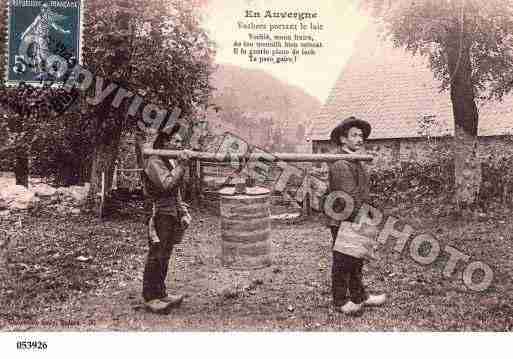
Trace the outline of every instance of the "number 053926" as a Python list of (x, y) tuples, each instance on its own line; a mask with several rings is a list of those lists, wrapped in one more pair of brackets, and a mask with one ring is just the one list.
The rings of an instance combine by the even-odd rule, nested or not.
[(44, 341), (17, 341), (16, 345), (18, 350), (46, 350), (47, 348), (47, 343)]

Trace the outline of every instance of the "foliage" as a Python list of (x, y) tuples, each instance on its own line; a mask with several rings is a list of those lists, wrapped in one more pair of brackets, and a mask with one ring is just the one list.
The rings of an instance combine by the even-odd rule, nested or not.
[(55, 185), (62, 186), (75, 185), (85, 181), (88, 177), (90, 168), (93, 144), (91, 130), (82, 119), (80, 113), (75, 111), (71, 111), (58, 118), (53, 119), (49, 119), (46, 125), (52, 128), (42, 132), (38, 139), (32, 144), (33, 159), (31, 163), (31, 174), (41, 177), (52, 179)]
[(371, 172), (370, 178), (371, 196), (371, 202), (380, 208), (391, 207), (406, 203), (418, 203), (422, 200), (428, 200), (443, 195), (449, 196), (454, 190), (454, 174), (453, 161), (447, 160), (427, 163), (411, 162), (406, 162), (399, 166), (393, 168), (376, 171)]
[(62, 99), (71, 99), (69, 103), (73, 102), (77, 95), (75, 91), (68, 93), (64, 89), (52, 87), (48, 84), (41, 87), (33, 87), (24, 83), (20, 83), (18, 87), (10, 87), (0, 84), (0, 104), (5, 111), (0, 118), (0, 126), (10, 134), (11, 138), (2, 138), (5, 142), (1, 144), (6, 147), (14, 147), (25, 146), (28, 150), (32, 143), (38, 140), (43, 132), (53, 130), (49, 125), (47, 120), (52, 120), (59, 116), (67, 104)]
[(447, 59), (447, 50), (454, 35), (458, 37), (459, 47), (466, 43), (470, 44), (470, 52), (472, 67), (472, 83), (478, 97), (483, 99), (491, 97), (500, 98), (513, 87), (513, 50), (513, 9), (509, 1), (497, 0), (484, 1), (480, 0), (419, 0), (415, 1), (405, 0), (386, 1), (382, 0), (363, 0), (373, 15), (382, 20), (385, 26), (386, 35), (390, 37), (397, 46), (403, 47), (410, 51), (428, 56), (435, 75), (441, 80), (444, 88), (448, 88), (452, 82)]
[[(380, 208), (396, 207), (406, 203), (417, 204), (423, 204), (435, 203), (440, 196), (446, 197), (445, 205), (452, 206), (451, 196), (454, 192), (454, 164), (450, 152), (444, 152), (440, 146), (434, 149), (442, 155), (437, 160), (433, 159), (423, 162), (404, 162), (399, 166), (387, 169), (373, 170), (370, 175), (371, 189), (371, 202)], [(513, 197), (513, 160), (499, 153), (491, 153), (482, 163), (482, 181), (477, 204), (483, 209), (487, 209), (493, 203), (502, 202), (511, 205)]]
[[(175, 106), (181, 110), (182, 117), (191, 119), (199, 105), (207, 102), (210, 89), (208, 83), (213, 53), (212, 46), (207, 35), (200, 27), (197, 5), (180, 1), (142, 0), (125, 1), (115, 0), (108, 2), (96, 0), (87, 0), (85, 4), (87, 8), (84, 30), (84, 46), (83, 53), (84, 67), (96, 75), (104, 78), (104, 88), (112, 81), (145, 98), (144, 104), (153, 103), (170, 112)], [(136, 117), (125, 117), (130, 101), (126, 100), (119, 109), (112, 108), (110, 104), (116, 91), (101, 104), (94, 106), (85, 101), (86, 96), (94, 95), (94, 82), (88, 93), (82, 96), (77, 106), (67, 109), (66, 114), (56, 118), (57, 112), (64, 109), (54, 108), (58, 98), (62, 98), (63, 91), (49, 86), (35, 88), (25, 85), (15, 88), (0, 86), (0, 102), (7, 111), (7, 117), (0, 117), (0, 133), (5, 133), (0, 144), (0, 149), (6, 151), (23, 145), (35, 158), (35, 173), (60, 178), (64, 177), (62, 171), (72, 172), (75, 178), (77, 172), (84, 173), (84, 160), (94, 153), (98, 145), (112, 143), (124, 132), (134, 129), (137, 119), (141, 118), (142, 106)]]
[(80, 169), (82, 162), (76, 160), (86, 158), (91, 149), (90, 134), (83, 128), (78, 110), (74, 104), (78, 95), (76, 89), (69, 93), (62, 89), (48, 86), (36, 87), (21, 84), (17, 87), (6, 87), (0, 88), (0, 100), (3, 106), (7, 110), (0, 121), (0, 127), (4, 129), (6, 135), (3, 139), (3, 155), (6, 160), (7, 169), (13, 170), (14, 152), (21, 150), (33, 159), (31, 173), (36, 175), (53, 178), (60, 185), (76, 184), (80, 179), (78, 173), (73, 183), (69, 183), (69, 178), (66, 174)]
[[(500, 201), (511, 206), (513, 202), (513, 158), (502, 149), (498, 148), (490, 153), (485, 159), (482, 164), (483, 174), (483, 181), (480, 192), (479, 201), (482, 207), (487, 208), (491, 203)], [(513, 138), (509, 135), (502, 138), (505, 143), (505, 148), (510, 148), (513, 144)]]
[[(199, 26), (199, 19), (194, 7), (181, 1), (141, 0), (104, 2), (99, 0), (90, 0), (88, 16), (85, 25), (86, 46), (84, 50), (84, 64), (91, 72), (124, 86), (135, 94), (143, 95), (146, 104), (153, 103), (169, 111), (179, 107), (183, 117), (190, 117), (198, 106), (207, 103), (209, 93), (208, 78), (212, 70), (211, 65), (213, 53), (212, 46), (207, 35)], [(114, 113), (108, 114), (110, 107), (101, 106), (96, 108), (86, 104), (91, 121), (97, 121), (95, 128), (102, 129), (122, 125), (123, 130), (134, 128), (135, 118), (123, 118)], [(125, 102), (121, 110), (115, 110), (118, 114), (126, 112), (129, 101)], [(122, 18), (126, 18), (127, 24), (122, 23)], [(129, 3), (129, 8), (125, 7), (123, 3)], [(111, 103), (108, 98), (104, 103)], [(108, 19), (118, 19), (113, 22)]]
[(510, 3), (499, 0), (482, 1), (478, 0), (442, 0), (438, 1), (426, 0), (413, 1), (405, 0), (394, 1), (372, 0), (363, 0), (363, 4), (372, 10), (372, 14), (383, 22), (386, 35), (392, 39), (396, 46), (402, 47), (414, 53), (419, 53), (428, 57), (435, 77), (441, 80), (442, 88), (450, 88), (450, 97), (453, 109), (455, 125), (454, 138), (455, 200), (459, 208), (475, 203), (482, 179), (481, 167), (476, 153), (479, 116), (476, 101), (494, 98), (501, 99), (513, 86), (511, 65), (513, 61), (513, 53), (511, 49), (513, 42), (513, 9)]
[(181, 1), (143, 0), (126, 1), (118, 0), (108, 3), (97, 0), (90, 0), (85, 25), (85, 39), (84, 64), (91, 72), (105, 80), (104, 87), (110, 84), (115, 84), (143, 98), (143, 102), (135, 115), (128, 115), (128, 110), (134, 101), (125, 99), (117, 109), (110, 105), (119, 91), (114, 91), (100, 104), (95, 106), (82, 100), (82, 109), (86, 114), (85, 119), (93, 130), (94, 152), (91, 170), (91, 199), (99, 190), (102, 173), (105, 173), (107, 193), (112, 187), (113, 172), (122, 135), (136, 127), (137, 120), (142, 118), (149, 127), (148, 119), (143, 116), (146, 105), (153, 105), (169, 113), (179, 109), (181, 119), (193, 120), (196, 109), (206, 104), (210, 90), (208, 83), (213, 53), (207, 34), (201, 29), (197, 10), (194, 6)]

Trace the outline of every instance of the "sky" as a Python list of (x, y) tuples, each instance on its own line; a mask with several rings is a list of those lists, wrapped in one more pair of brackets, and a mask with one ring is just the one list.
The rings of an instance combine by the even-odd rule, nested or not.
[[(265, 70), (281, 81), (297, 86), (324, 103), (342, 70), (344, 65), (350, 57), (354, 41), (357, 36), (365, 27), (369, 20), (357, 11), (355, 4), (356, 0), (208, 0), (207, 9), (203, 25), (217, 45), (216, 63), (237, 65), (245, 68)], [(302, 20), (303, 24), (310, 26), (310, 22), (322, 24), (323, 29), (316, 31), (311, 30), (302, 33), (315, 36), (315, 41), (323, 42), (323, 47), (317, 50), (317, 54), (312, 56), (299, 56), (295, 63), (282, 63), (278, 64), (250, 62), (247, 56), (235, 55), (233, 49), (234, 41), (249, 41), (248, 34), (270, 33), (266, 31), (239, 29), (238, 22), (260, 24), (264, 23), (299, 24), (297, 19), (275, 19), (263, 18), (266, 10), (276, 11), (309, 12), (316, 12), (318, 17), (314, 20), (308, 19)], [(261, 12), (261, 18), (245, 18), (246, 9)], [(294, 34), (294, 31), (285, 30), (271, 32), (271, 34)]]

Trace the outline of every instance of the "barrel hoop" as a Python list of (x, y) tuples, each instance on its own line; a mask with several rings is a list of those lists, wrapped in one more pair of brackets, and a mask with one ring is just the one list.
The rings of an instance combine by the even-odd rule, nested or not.
[(272, 263), (270, 256), (265, 256), (263, 257), (249, 257), (251, 260), (244, 261), (243, 263), (237, 262), (233, 262), (229, 263), (227, 260), (223, 260), (223, 265), (231, 269), (237, 270), (260, 269), (270, 266)]
[(270, 251), (271, 247), (269, 242), (262, 244), (243, 245), (243, 246), (225, 242), (223, 242), (222, 247), (223, 257), (231, 257), (248, 256), (252, 257), (261, 256), (265, 256), (270, 255)]
[(261, 218), (247, 219), (223, 219), (221, 222), (221, 228), (223, 231), (227, 231), (231, 230), (236, 231), (253, 231), (261, 229), (270, 227), (270, 221), (269, 217), (259, 217)]
[(267, 255), (266, 256), (252, 257), (245, 256), (237, 259), (233, 258), (222, 258), (223, 265), (227, 267), (232, 269), (239, 270), (258, 269), (268, 267), (271, 263), (271, 256)]
[(222, 201), (220, 204), (221, 213), (223, 218), (256, 218), (270, 216), (270, 208), (266, 206), (250, 206), (239, 208), (231, 206), (226, 206)]
[(232, 196), (228, 196), (220, 193), (220, 198), (227, 204), (240, 206), (241, 205), (247, 206), (257, 204), (265, 204), (270, 203), (270, 199), (269, 195), (248, 195)]
[(222, 209), (220, 209), (220, 214), (223, 220), (226, 219), (233, 220), (231, 219), (242, 220), (249, 220), (258, 219), (266, 217), (270, 217), (269, 211), (262, 211), (254, 213), (246, 214), (234, 213), (230, 213), (222, 212)]
[(269, 196), (259, 196), (261, 195), (250, 197), (248, 196), (244, 198), (242, 197), (229, 197), (221, 195), (219, 197), (225, 205), (235, 207), (247, 207), (264, 206), (268, 206), (271, 202)]
[(213, 192), (209, 192), (205, 191), (202, 193), (202, 197), (207, 199), (216, 200), (214, 201), (219, 201), (219, 197)]
[(266, 229), (261, 231), (255, 231), (243, 233), (239, 231), (226, 231), (221, 235), (223, 242), (242, 243), (246, 243), (250, 244), (252, 243), (256, 243), (268, 240), (270, 235), (270, 227)]

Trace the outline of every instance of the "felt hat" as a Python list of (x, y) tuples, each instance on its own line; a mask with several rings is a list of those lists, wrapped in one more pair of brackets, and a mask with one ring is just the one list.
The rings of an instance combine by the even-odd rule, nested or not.
[(160, 141), (163, 136), (169, 138), (176, 133), (180, 131), (181, 127), (180, 123), (177, 122), (170, 126), (161, 125), (159, 131), (152, 128), (147, 129), (145, 134), (146, 136), (145, 147), (148, 148), (154, 149), (156, 144)]
[(352, 127), (356, 127), (362, 130), (364, 139), (368, 138), (371, 132), (371, 128), (370, 124), (366, 121), (357, 118), (353, 116), (347, 118), (339, 123), (332, 131), (330, 135), (330, 140), (340, 146), (340, 137), (345, 133)]

